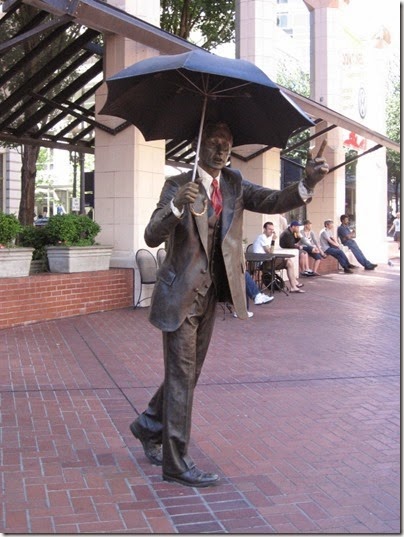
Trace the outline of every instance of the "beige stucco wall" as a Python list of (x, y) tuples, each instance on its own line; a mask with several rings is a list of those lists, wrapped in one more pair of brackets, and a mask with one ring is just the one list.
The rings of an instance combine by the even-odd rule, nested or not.
[[(145, 226), (154, 208), (164, 181), (165, 145), (164, 140), (146, 142), (138, 129), (131, 126), (114, 136), (97, 129), (95, 155), (95, 212), (102, 229), (99, 239), (102, 244), (112, 244), (114, 248), (110, 266), (123, 267), (135, 267), (135, 254), (138, 249), (146, 246), (143, 238)], [(106, 37), (106, 77), (142, 59), (158, 54), (157, 50), (152, 49), (130, 40), (111, 35)], [(156, 0), (147, 2), (129, 1), (117, 4), (121, 8), (155, 25), (159, 25), (160, 3)], [(97, 93), (96, 108), (100, 110), (106, 99), (107, 88), (105, 83)], [(100, 116), (103, 123), (111, 127), (121, 124), (123, 120), (109, 116)]]
[[(359, 37), (360, 29), (352, 23), (355, 19), (351, 16), (352, 5), (341, 0), (304, 0), (311, 10), (310, 18), (312, 30), (311, 53), (311, 62), (312, 98), (330, 108), (379, 132), (385, 132), (385, 88), (388, 47), (379, 49), (371, 39), (365, 40)], [(355, 213), (357, 241), (367, 258), (374, 262), (387, 262), (386, 233), (387, 182), (387, 173), (385, 159), (385, 149), (380, 149), (359, 159), (356, 172), (356, 200)], [(308, 215), (313, 222), (313, 228), (317, 231), (326, 218), (332, 218), (338, 228), (340, 215), (345, 213), (345, 167), (341, 167), (327, 176), (323, 184), (316, 189), (316, 196), (309, 208)], [(329, 146), (325, 154), (331, 168), (344, 161), (346, 148), (343, 143), (350, 133), (342, 129), (338, 128), (327, 134)], [(359, 115), (358, 94), (361, 88), (365, 88), (367, 99), (367, 109), (364, 117)], [(373, 147), (375, 143), (367, 141), (365, 149)]]

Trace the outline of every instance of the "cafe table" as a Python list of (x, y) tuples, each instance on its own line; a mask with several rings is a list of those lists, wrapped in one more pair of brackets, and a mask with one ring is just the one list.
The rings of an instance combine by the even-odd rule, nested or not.
[[(275, 268), (277, 259), (286, 259), (295, 257), (293, 254), (277, 252), (269, 253), (260, 253), (246, 252), (245, 257), (247, 268), (261, 290), (268, 289), (271, 296), (273, 296), (276, 273)], [(262, 269), (264, 262), (270, 262), (270, 269), (268, 273), (271, 277), (269, 284), (265, 285), (262, 279)], [(288, 294), (287, 289), (283, 288), (282, 290), (287, 296)]]

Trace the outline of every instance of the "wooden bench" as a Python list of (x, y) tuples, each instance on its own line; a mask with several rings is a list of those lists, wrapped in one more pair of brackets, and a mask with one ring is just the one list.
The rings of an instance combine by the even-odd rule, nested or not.
[[(334, 273), (338, 273), (339, 271), (339, 264), (337, 259), (330, 255), (327, 255), (327, 257), (321, 260), (318, 271), (320, 275)], [(309, 258), (310, 268), (313, 269), (314, 260), (311, 258)]]

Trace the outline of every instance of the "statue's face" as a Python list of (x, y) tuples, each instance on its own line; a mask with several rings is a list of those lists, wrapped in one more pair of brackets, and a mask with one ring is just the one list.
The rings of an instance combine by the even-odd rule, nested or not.
[(201, 166), (207, 171), (214, 170), (217, 172), (221, 170), (227, 164), (232, 145), (232, 138), (230, 133), (225, 129), (219, 126), (211, 131), (207, 135), (202, 138), (199, 158)]

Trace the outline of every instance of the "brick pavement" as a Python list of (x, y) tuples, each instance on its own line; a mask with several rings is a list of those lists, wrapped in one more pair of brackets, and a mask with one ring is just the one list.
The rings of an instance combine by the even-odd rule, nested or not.
[(219, 473), (223, 479), (218, 487), (199, 490), (161, 481), (160, 470), (147, 462), (140, 446), (127, 429), (130, 422), (144, 407), (162, 377), (161, 334), (147, 322), (147, 309), (124, 309), (0, 330), (1, 442), (1, 532), (8, 533), (400, 533), (400, 287), (399, 264), (382, 265), (374, 272), (357, 271), (354, 275), (337, 274), (305, 280), (306, 295), (279, 295), (270, 305), (252, 306), (255, 318), (242, 322), (219, 310), (212, 343), (195, 397), (191, 453), (199, 466)]

